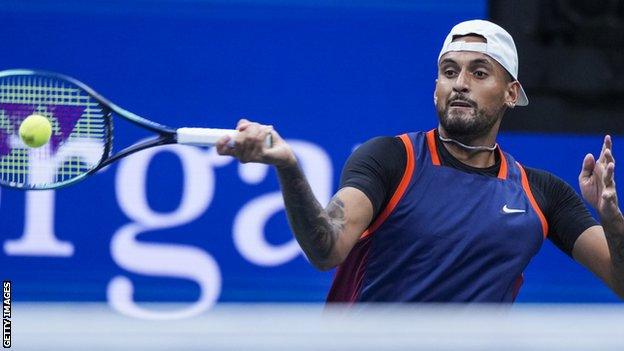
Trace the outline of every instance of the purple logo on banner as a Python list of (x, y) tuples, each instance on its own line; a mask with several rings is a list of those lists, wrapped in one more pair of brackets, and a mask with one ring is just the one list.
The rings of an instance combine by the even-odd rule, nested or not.
[[(47, 111), (58, 121), (59, 129), (52, 134), (50, 142), (51, 146), (51, 151), (54, 153), (62, 142), (68, 139), (78, 120), (82, 115), (85, 109), (85, 106), (57, 105), (46, 105)], [(36, 106), (31, 104), (9, 103), (0, 103), (0, 109), (4, 110), (11, 124), (13, 132), (16, 132), (23, 121), (35, 111)], [(9, 141), (10, 134), (0, 128), (0, 157), (10, 153), (11, 149)]]

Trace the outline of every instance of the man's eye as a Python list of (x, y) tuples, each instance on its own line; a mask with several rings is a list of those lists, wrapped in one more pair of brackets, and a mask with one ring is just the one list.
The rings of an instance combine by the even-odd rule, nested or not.
[(475, 71), (474, 75), (478, 78), (485, 78), (487, 77), (487, 73), (483, 71)]
[(456, 74), (457, 73), (453, 70), (449, 69), (444, 71), (444, 75), (449, 78), (455, 76)]

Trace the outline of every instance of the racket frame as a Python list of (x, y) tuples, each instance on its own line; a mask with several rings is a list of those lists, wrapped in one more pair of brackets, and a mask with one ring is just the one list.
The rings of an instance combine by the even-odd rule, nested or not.
[[(22, 69), (11, 69), (9, 70), (0, 71), (0, 77), (13, 76), (39, 76), (62, 80), (72, 84), (81, 89), (100, 104), (102, 108), (102, 112), (105, 123), (105, 140), (104, 151), (102, 157), (96, 166), (83, 174), (69, 180), (55, 183), (49, 186), (43, 187), (13, 186), (5, 183), (5, 185), (15, 189), (26, 190), (48, 190), (55, 189), (73, 184), (98, 171), (119, 159), (134, 153), (151, 147), (177, 143), (177, 130), (170, 127), (147, 119), (118, 106), (82, 82), (74, 78), (64, 74), (42, 70)], [(113, 113), (138, 126), (153, 132), (157, 135), (122, 149), (117, 153), (113, 154), (112, 146), (113, 134)], [(200, 146), (212, 146), (214, 142), (204, 142), (198, 141), (190, 144)], [(222, 129), (223, 135), (231, 133), (235, 134), (237, 130), (230, 130)], [(270, 136), (266, 138), (269, 148), (272, 143)], [(208, 128), (192, 128), (199, 130), (201, 129), (212, 130)]]

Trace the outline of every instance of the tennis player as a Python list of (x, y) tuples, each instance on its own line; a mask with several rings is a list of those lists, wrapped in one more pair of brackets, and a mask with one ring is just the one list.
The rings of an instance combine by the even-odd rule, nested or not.
[[(546, 238), (599, 277), (620, 297), (624, 297), (624, 219), (619, 209), (614, 179), (614, 162), (611, 137), (606, 136), (598, 160), (588, 153), (583, 162), (578, 182), (584, 199), (598, 211), (600, 222), (594, 220), (582, 200), (568, 184), (549, 172), (523, 166), (496, 143), (501, 120), (508, 109), (528, 105), (528, 99), (518, 79), (518, 57), (512, 37), (502, 27), (487, 21), (473, 20), (457, 24), (448, 34), (440, 52), (434, 98), (440, 124), (435, 130), (371, 139), (355, 150), (344, 167), (339, 190), (325, 209), (316, 200), (292, 150), (273, 128), (241, 119), (237, 127), (240, 132), (233, 147), (228, 147), (228, 138), (221, 139), (217, 146), (219, 154), (234, 156), (243, 162), (260, 162), (275, 165), (278, 174), (292, 231), (309, 259), (318, 268), (324, 270), (339, 267), (327, 299), (333, 302), (381, 301), (392, 302), (510, 302), (514, 300), (522, 283), (522, 273)], [(272, 148), (264, 147), (264, 138), (271, 132), (275, 142)]]

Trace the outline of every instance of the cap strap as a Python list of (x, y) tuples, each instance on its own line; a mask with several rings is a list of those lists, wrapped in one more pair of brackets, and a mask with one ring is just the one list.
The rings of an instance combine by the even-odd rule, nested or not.
[(487, 53), (487, 43), (475, 42), (471, 42), (455, 41), (457, 42), (452, 42), (448, 44), (445, 51), (472, 51), (476, 52)]

